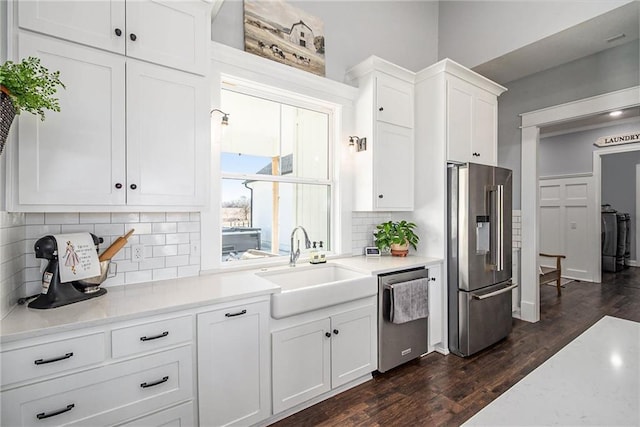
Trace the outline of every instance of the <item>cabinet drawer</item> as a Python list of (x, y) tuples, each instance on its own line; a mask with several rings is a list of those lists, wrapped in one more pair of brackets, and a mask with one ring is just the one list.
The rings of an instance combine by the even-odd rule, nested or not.
[(133, 421), (118, 425), (120, 427), (137, 427), (141, 426), (150, 427), (180, 427), (195, 426), (194, 415), (194, 411), (193, 402), (189, 402), (164, 410), (160, 411)]
[(6, 351), (1, 353), (1, 380), (3, 386), (21, 381), (47, 376), (77, 368), (99, 363), (105, 360), (105, 337), (103, 332), (95, 334), (60, 340), (43, 344), (20, 348), (15, 350)]
[(167, 351), (134, 359), (39, 383), (6, 391), (1, 394), (2, 413), (1, 424), (8, 426), (51, 426), (72, 424), (98, 426), (109, 425), (136, 417), (192, 398), (193, 394), (192, 346), (184, 346)]
[(193, 341), (193, 320), (191, 316), (185, 316), (183, 317), (153, 322), (136, 325), (113, 330), (111, 334), (112, 342), (112, 357), (117, 358), (154, 350), (176, 344)]

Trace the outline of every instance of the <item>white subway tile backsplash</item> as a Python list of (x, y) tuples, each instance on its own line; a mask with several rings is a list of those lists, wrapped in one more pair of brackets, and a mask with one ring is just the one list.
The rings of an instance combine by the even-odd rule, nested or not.
[(111, 216), (111, 222), (114, 223), (139, 223), (140, 221), (140, 214), (138, 213), (112, 213)]
[(131, 229), (132, 227), (127, 226), (125, 231), (125, 224), (95, 224), (95, 234), (100, 237), (111, 236), (121, 236)]
[(200, 223), (198, 222), (179, 222), (177, 231), (180, 233), (185, 232), (199, 232), (200, 230)]
[(153, 271), (153, 280), (164, 280), (168, 279), (177, 278), (178, 276), (177, 267), (172, 267), (168, 268), (151, 270)]
[(177, 256), (170, 256), (165, 258), (165, 263), (166, 267), (173, 267), (184, 266), (189, 265), (190, 260), (189, 259), (189, 255), (179, 255)]
[[(200, 273), (200, 216), (199, 212), (185, 213), (41, 213), (15, 214), (0, 212), (0, 288), (0, 317), (4, 317), (15, 304), (17, 298), (39, 292), (41, 285), (41, 260), (35, 258), (33, 247), (37, 239), (46, 235), (64, 233), (91, 232), (104, 239), (100, 251), (105, 250), (113, 241), (131, 229), (135, 229), (126, 246), (113, 258), (118, 267), (114, 274), (102, 285), (107, 287), (168, 278), (193, 276)], [(131, 247), (134, 243), (144, 245), (144, 259), (140, 262), (131, 262)]]
[(190, 214), (188, 213), (176, 212), (167, 212), (166, 215), (166, 221), (169, 222), (189, 222), (190, 220)]
[(140, 216), (140, 222), (165, 222), (166, 220), (166, 213), (141, 213)]
[(111, 221), (111, 214), (107, 213), (80, 213), (80, 223), (88, 223), (93, 224), (110, 223)]
[(61, 225), (47, 225), (41, 224), (43, 225), (29, 225), (25, 226), (25, 237), (29, 239), (39, 239), (39, 238), (47, 235), (60, 234), (61, 230)]
[(147, 235), (143, 235), (139, 236), (140, 243), (144, 245), (163, 245), (167, 243), (166, 236), (165, 234), (149, 234)]
[(45, 213), (45, 224), (79, 224), (79, 213)]
[(190, 241), (190, 237), (189, 233), (175, 233), (173, 234), (167, 234), (166, 237), (166, 244), (182, 244), (187, 243)]
[(152, 232), (155, 233), (175, 233), (177, 229), (177, 224), (174, 222), (166, 222), (164, 223), (153, 223), (152, 226)]
[(154, 270), (143, 270), (141, 271), (137, 271), (127, 272), (124, 274), (125, 278), (125, 283), (137, 283), (150, 281), (153, 279), (152, 272)]

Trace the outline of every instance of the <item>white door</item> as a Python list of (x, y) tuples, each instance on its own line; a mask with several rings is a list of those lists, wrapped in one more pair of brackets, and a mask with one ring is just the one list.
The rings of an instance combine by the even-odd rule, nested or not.
[(409, 128), (413, 128), (414, 123), (413, 92), (413, 88), (411, 84), (379, 73), (376, 79), (376, 97), (375, 114), (376, 120)]
[(207, 426), (238, 425), (250, 425), (268, 417), (270, 413), (268, 358), (268, 328), (269, 304), (265, 302), (237, 306), (198, 315), (198, 379), (200, 424)]
[(331, 339), (330, 320), (328, 318), (272, 333), (272, 374), (273, 412), (276, 414), (330, 390), (331, 386), (331, 365), (330, 361), (331, 349)]
[(406, 128), (378, 121), (376, 129), (376, 137), (373, 143), (373, 160), (374, 202), (377, 210), (412, 210), (414, 193), (414, 161), (413, 130)]
[(377, 369), (377, 336), (376, 329), (377, 315), (376, 306), (372, 305), (331, 317), (331, 347), (332, 377), (331, 384), (333, 388), (340, 386), (369, 373)]
[(206, 199), (206, 186), (208, 182), (210, 125), (209, 118), (209, 86), (206, 78), (130, 59), (127, 62), (127, 203), (131, 205), (186, 206), (203, 206)]
[(204, 75), (206, 72), (208, 39), (210, 20), (210, 3), (199, 0), (175, 1), (153, 0), (129, 0), (127, 4), (127, 17), (126, 52), (128, 56)]
[(443, 327), (446, 323), (444, 317), (444, 312), (443, 308), (445, 303), (441, 271), (441, 265), (429, 267), (428, 272), (429, 277), (428, 300), (429, 312), (428, 323), (429, 345), (432, 347), (438, 344), (443, 344)]
[[(600, 245), (600, 241), (592, 241), (590, 230), (595, 228), (600, 218), (594, 218), (595, 204), (593, 185), (593, 179), (591, 175), (574, 177), (549, 179), (540, 179), (539, 184), (540, 212), (540, 253), (563, 254), (568, 258), (562, 260), (562, 273), (564, 277), (590, 281), (594, 281), (597, 276), (597, 258)], [(555, 259), (540, 257), (540, 265), (555, 266)]]
[(60, 79), (66, 85), (66, 89), (59, 89), (56, 95), (59, 99), (61, 112), (46, 111), (46, 120), (42, 121), (36, 116), (26, 113), (19, 115), (19, 203), (23, 205), (121, 205), (125, 203), (125, 68), (123, 58), (110, 53), (34, 34), (23, 32), (19, 38), (19, 57), (38, 56), (47, 69), (60, 71)]
[(123, 54), (125, 50), (125, 0), (60, 1), (42, 0), (15, 1), (18, 8), (19, 27), (27, 29), (83, 44)]

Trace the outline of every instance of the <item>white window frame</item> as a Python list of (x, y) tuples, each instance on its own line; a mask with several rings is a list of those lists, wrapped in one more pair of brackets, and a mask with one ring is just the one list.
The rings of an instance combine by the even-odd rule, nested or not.
[[(211, 109), (219, 108), (221, 104), (221, 84), (230, 84), (243, 83), (242, 86), (255, 87), (263, 91), (271, 92), (276, 96), (284, 96), (288, 99), (296, 99), (298, 103), (309, 103), (315, 106), (321, 105), (332, 112), (331, 136), (333, 143), (330, 151), (331, 179), (333, 183), (331, 195), (331, 239), (334, 256), (351, 256), (352, 248), (351, 218), (353, 193), (351, 173), (351, 161), (348, 149), (348, 135), (353, 133), (355, 122), (355, 114), (354, 103), (358, 94), (357, 88), (325, 78), (247, 53), (216, 42), (211, 42), (211, 68), (209, 74), (211, 82)], [(255, 263), (221, 263), (221, 211), (220, 188), (221, 179), (220, 166), (220, 137), (222, 129), (219, 114), (212, 117), (212, 157), (210, 174), (211, 188), (209, 208), (201, 212), (201, 231), (200, 263), (202, 274), (237, 269), (257, 268)], [(277, 257), (265, 262), (273, 265), (288, 264), (288, 257)]]

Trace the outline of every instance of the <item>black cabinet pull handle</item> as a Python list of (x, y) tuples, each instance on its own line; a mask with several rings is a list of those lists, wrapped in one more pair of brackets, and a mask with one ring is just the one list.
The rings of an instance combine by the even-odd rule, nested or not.
[(133, 190), (137, 189), (137, 185), (135, 184), (131, 184), (130, 187), (131, 190)]
[(383, 194), (379, 194), (378, 197), (378, 198), (382, 199), (384, 197)]
[(168, 381), (169, 377), (170, 376), (166, 376), (161, 379), (154, 382), (149, 383), (145, 382), (140, 384), (140, 387), (145, 388), (147, 388), (155, 386), (163, 383)]
[(339, 330), (335, 329), (334, 328), (333, 332), (336, 336), (337, 335), (339, 334)]
[(115, 28), (115, 30), (114, 31), (116, 36), (120, 37), (122, 34), (122, 32), (120, 28)]
[(233, 317), (243, 315), (247, 313), (247, 310), (245, 309), (241, 311), (236, 313), (226, 313), (225, 316), (228, 317)]
[(385, 109), (383, 107), (378, 107), (380, 108), (377, 110), (382, 111)]
[(65, 408), (50, 412), (49, 413), (43, 412), (36, 415), (37, 419), (41, 420), (47, 418), (62, 414), (71, 410), (75, 407), (75, 404), (69, 404)]
[(331, 333), (330, 332), (326, 332), (325, 335), (328, 339), (329, 338), (331, 337)]
[(165, 331), (161, 333), (161, 334), (149, 337), (146, 336), (140, 337), (141, 342), (142, 341), (148, 341), (157, 339), (165, 337), (169, 335), (169, 331)]
[(131, 41), (136, 41), (137, 38), (136, 34), (132, 33), (131, 32), (130, 37)]
[(124, 186), (120, 183), (116, 183), (115, 186), (116, 189), (120, 189)]
[(73, 351), (62, 356), (50, 359), (39, 359), (34, 361), (35, 364), (38, 365), (46, 364), (63, 360), (68, 359), (74, 355)]

